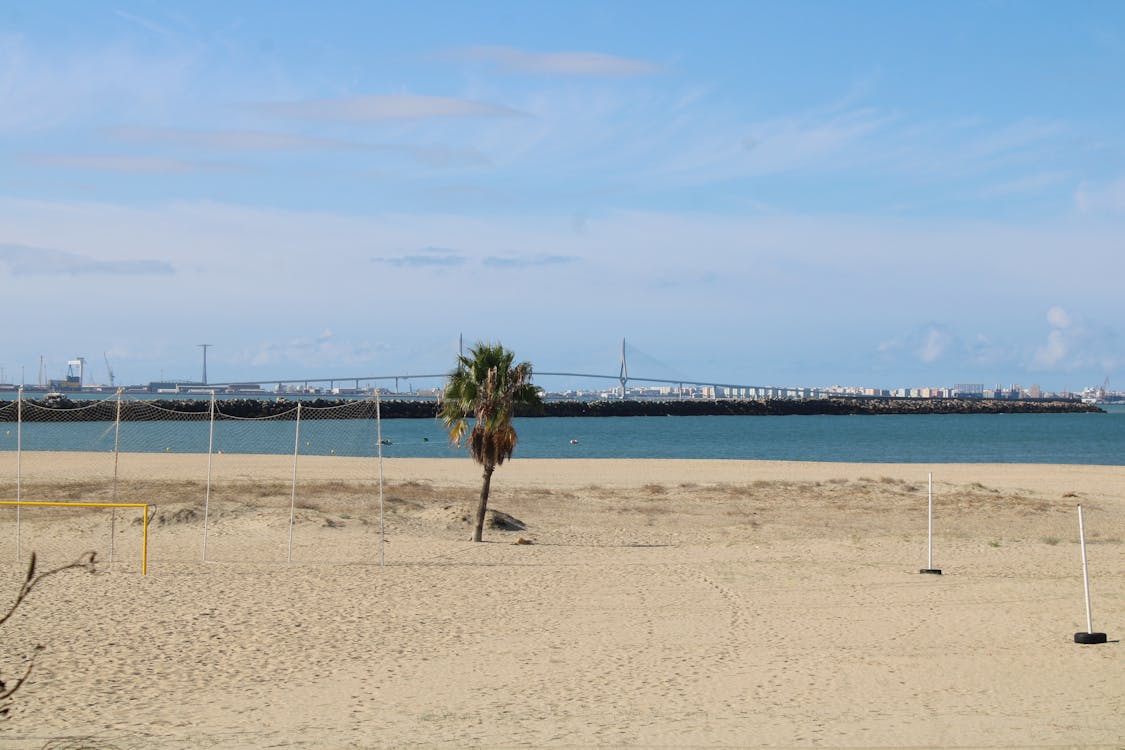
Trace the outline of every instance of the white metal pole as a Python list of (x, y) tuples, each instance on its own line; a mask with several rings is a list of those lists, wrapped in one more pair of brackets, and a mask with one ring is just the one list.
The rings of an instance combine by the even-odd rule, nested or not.
[(932, 472), (928, 476), (928, 546), (927, 569), (933, 569), (932, 552), (932, 526), (933, 504), (933, 495)]
[(1087, 627), (1087, 633), (1093, 633), (1090, 596), (1089, 585), (1087, 560), (1082, 506), (1078, 503), (1078, 509), (1080, 532), (1080, 541), (1082, 558), (1084, 587), (1086, 611)]
[[(111, 502), (116, 502), (118, 478), (119, 456), (119, 446), (121, 411), (121, 397), (123, 389), (119, 388), (117, 394), (115, 425), (114, 460), (114, 466), (113, 481), (111, 493)], [(112, 570), (114, 556), (116, 508), (111, 508), (111, 532), (109, 550), (109, 561), (110, 567)]]
[(298, 462), (300, 431), (300, 424), (301, 404), (298, 400), (297, 409), (293, 461), (293, 470), (291, 494), (291, 501), (289, 525), (289, 534), (287, 558), (287, 562), (291, 562), (295, 517), (295, 498), (297, 483)]
[(17, 403), (17, 445), (16, 510), (16, 561), (21, 563), (21, 533), (20, 502), (22, 498), (22, 415), (23, 389), (22, 384), (18, 390)]
[(380, 523), (380, 563), (381, 567), (385, 565), (385, 551), (384, 498), (383, 463), (381, 428), (381, 403), (377, 386), (375, 390), (376, 402), (377, 436), (378, 474), (378, 488)]
[(215, 393), (212, 389), (210, 396), (210, 418), (207, 479), (205, 494), (205, 511), (202, 550), (202, 560), (206, 562), (208, 531), (209, 507), (209, 500), (211, 492), (212, 472), (212, 463), (215, 417)]

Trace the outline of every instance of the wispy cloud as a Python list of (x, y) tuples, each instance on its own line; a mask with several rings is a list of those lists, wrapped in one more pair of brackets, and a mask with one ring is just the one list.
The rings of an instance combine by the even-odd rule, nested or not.
[(467, 261), (466, 256), (458, 251), (432, 247), (428, 247), (416, 253), (392, 257), (380, 257), (372, 258), (373, 262), (399, 267), (450, 267), (464, 265)]
[(1125, 213), (1125, 177), (1114, 181), (1106, 183), (1083, 182), (1074, 192), (1074, 203), (1078, 210), (1084, 214), (1113, 213)]
[(326, 329), (314, 336), (293, 338), (282, 341), (263, 341), (254, 348), (243, 351), (235, 358), (252, 366), (298, 365), (303, 367), (323, 365), (326, 361), (337, 365), (360, 364), (370, 362), (376, 357), (379, 350), (385, 348), (366, 342), (356, 342), (337, 339), (332, 330)]
[(323, 149), (338, 149), (343, 150), (365, 148), (360, 144), (333, 139), (312, 137), (277, 132), (255, 131), (192, 129), (164, 127), (113, 127), (106, 130), (106, 134), (117, 140), (133, 143), (147, 143), (181, 145), (209, 149), (232, 151), (277, 151)]
[(490, 256), (483, 259), (482, 265), (499, 268), (527, 268), (568, 265), (577, 262), (578, 258), (574, 256), (554, 255), (539, 255), (537, 256)]
[[(373, 143), (307, 136), (281, 132), (240, 130), (171, 128), (167, 127), (121, 127), (106, 128), (105, 134), (113, 139), (132, 144), (150, 144), (235, 153), (325, 151), (348, 151), (404, 159), (426, 166), (438, 168), (489, 164), (489, 159), (477, 149), (470, 147), (400, 143)], [(198, 162), (184, 162), (186, 166)]]
[(223, 173), (247, 171), (248, 167), (226, 163), (185, 160), (160, 156), (39, 154), (27, 156), (27, 160), (44, 166), (135, 174), (166, 175), (197, 173)]
[(1060, 172), (1045, 172), (1029, 175), (983, 187), (976, 193), (983, 198), (1000, 198), (1038, 192), (1059, 184), (1065, 180), (1066, 175)]
[(69, 276), (93, 274), (120, 275), (166, 275), (175, 273), (173, 266), (163, 261), (155, 260), (101, 260), (63, 251), (9, 244), (0, 244), (0, 264), (6, 265), (13, 276), (50, 275), (65, 275)]
[(129, 13), (117, 8), (114, 12), (118, 17), (122, 19), (163, 37), (172, 37), (176, 35), (169, 29), (149, 19)]
[(440, 119), (467, 117), (503, 117), (524, 116), (519, 112), (508, 107), (463, 98), (403, 94), (399, 95), (372, 95), (330, 99), (314, 99), (284, 102), (266, 102), (253, 105), (257, 110), (277, 116), (301, 119), (355, 122)]
[(658, 72), (663, 68), (659, 64), (646, 60), (622, 57), (606, 53), (579, 51), (549, 52), (533, 52), (502, 46), (472, 46), (451, 52), (450, 56), (455, 59), (493, 63), (503, 70), (514, 72), (569, 76), (610, 77), (644, 75)]

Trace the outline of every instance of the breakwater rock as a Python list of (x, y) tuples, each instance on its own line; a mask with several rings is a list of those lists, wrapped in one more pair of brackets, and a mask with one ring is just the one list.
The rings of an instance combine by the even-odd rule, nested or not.
[[(885, 414), (980, 414), (1105, 412), (1096, 406), (1075, 401), (875, 398), (830, 398), (802, 400), (776, 399), (759, 400), (745, 399), (547, 401), (540, 410), (518, 412), (516, 416), (587, 417), (696, 416), (872, 415)], [(74, 401), (64, 397), (26, 401), (18, 418), (28, 422), (115, 421), (118, 413), (116, 400)], [(123, 400), (120, 404), (121, 421), (206, 420), (210, 418), (211, 401), (198, 399)], [(223, 399), (216, 402), (216, 419), (267, 418), (296, 420), (298, 401), (282, 399)], [(375, 418), (376, 402), (369, 400), (311, 399), (301, 401), (300, 419), (352, 419)], [(380, 412), (385, 419), (437, 418), (438, 404), (432, 400), (388, 400), (381, 401)], [(0, 407), (0, 421), (13, 422), (17, 421), (17, 404), (8, 402)]]

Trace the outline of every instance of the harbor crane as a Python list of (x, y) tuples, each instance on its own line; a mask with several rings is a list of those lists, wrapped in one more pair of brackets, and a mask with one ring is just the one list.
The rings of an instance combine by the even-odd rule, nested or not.
[(108, 374), (109, 384), (112, 388), (115, 384), (114, 373), (110, 364), (107, 353), (103, 352), (103, 358), (104, 358)]

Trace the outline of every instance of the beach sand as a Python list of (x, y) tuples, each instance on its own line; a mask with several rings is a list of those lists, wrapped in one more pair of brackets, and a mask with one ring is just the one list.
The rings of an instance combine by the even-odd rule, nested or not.
[[(526, 524), (522, 530), (485, 529), (486, 544), (471, 544), (466, 516), (479, 490), (480, 468), (467, 459), (387, 459), (383, 465), (386, 544), (381, 547), (376, 463), (371, 459), (301, 457), (296, 494), (290, 458), (215, 455), (210, 496), (206, 495), (207, 456), (122, 455), (114, 492), (112, 455), (23, 454), (23, 500), (152, 502), (148, 576), (140, 576), (141, 511), (88, 509), (20, 509), (20, 553), (39, 552), (43, 565), (60, 564), (94, 548), (102, 562), (96, 575), (71, 570), (45, 580), (1, 630), (0, 675), (13, 678), (36, 643), (45, 647), (0, 732), (0, 748), (192, 748), (541, 747), (966, 747), (1125, 746), (1125, 530), (1125, 467), (1018, 465), (923, 465), (716, 461), (514, 460), (496, 470), (490, 506)], [(1107, 632), (1110, 644), (1078, 646), (1073, 633), (1087, 630), (1076, 504), (1084, 505), (1095, 629)], [(25, 566), (15, 562), (15, 508), (0, 508), (1, 597), (14, 597)], [(934, 474), (934, 563), (942, 576), (919, 574), (927, 564), (927, 472)], [(0, 496), (15, 497), (15, 458), (0, 455)], [(206, 512), (208, 561), (201, 561)]]

